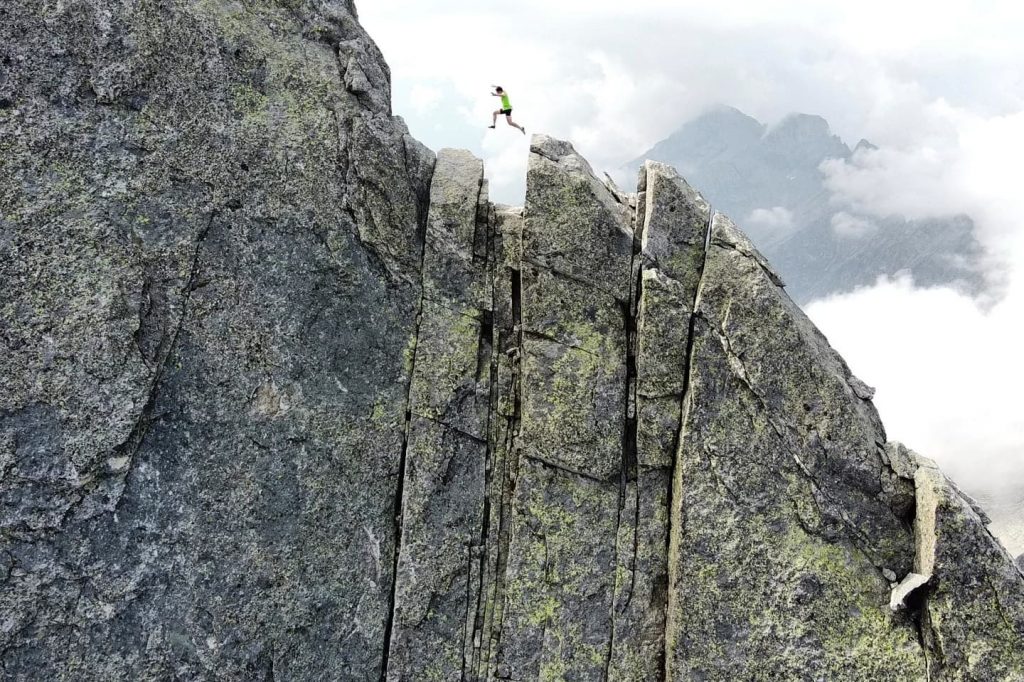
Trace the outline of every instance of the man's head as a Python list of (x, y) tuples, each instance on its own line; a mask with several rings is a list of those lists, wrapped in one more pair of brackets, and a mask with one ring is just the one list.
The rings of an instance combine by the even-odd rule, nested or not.
[(502, 87), (500, 86), (495, 86), (495, 91), (498, 93), (502, 93), (504, 92)]

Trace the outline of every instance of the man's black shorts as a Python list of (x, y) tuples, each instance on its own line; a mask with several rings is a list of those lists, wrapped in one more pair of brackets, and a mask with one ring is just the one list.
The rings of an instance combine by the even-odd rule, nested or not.
[(510, 116), (512, 112), (511, 108), (507, 109), (504, 109), (500, 110), (500, 113), (505, 115)]

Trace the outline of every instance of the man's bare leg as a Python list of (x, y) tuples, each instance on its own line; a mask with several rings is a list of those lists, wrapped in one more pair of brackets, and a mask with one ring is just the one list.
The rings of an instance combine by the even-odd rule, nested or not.
[(492, 123), (493, 124), (488, 127), (491, 128), (495, 128), (496, 126), (496, 122), (498, 115), (502, 112), (499, 110), (494, 112), (493, 111)]
[(518, 129), (525, 135), (525, 128), (519, 125), (512, 121), (511, 116), (506, 115), (507, 124)]

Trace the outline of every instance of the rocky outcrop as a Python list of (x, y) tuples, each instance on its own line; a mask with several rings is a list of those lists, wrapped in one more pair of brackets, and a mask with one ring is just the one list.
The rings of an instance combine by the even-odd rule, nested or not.
[(387, 66), (344, 2), (46, 2), (30, 0), (0, 7), (0, 148), (0, 283), (0, 660), (4, 679), (240, 679), (377, 678), (392, 605), (396, 498), (405, 438), (410, 349), (416, 336), (422, 239), (433, 158), (390, 113)]
[(930, 463), (887, 439), (864, 386), (787, 295), (778, 276), (739, 230), (666, 165), (645, 163), (634, 194), (600, 181), (568, 143), (541, 136), (532, 141), (525, 207), (492, 206), (481, 162), (464, 151), (422, 149), (389, 112), (386, 66), (345, 3), (208, 2), (148, 6), (26, 3), (0, 9), (8, 72), (0, 83), (4, 184), (0, 393), (0, 661), (5, 679), (165, 679), (1024, 680), (1024, 576), (987, 529), (984, 514)]

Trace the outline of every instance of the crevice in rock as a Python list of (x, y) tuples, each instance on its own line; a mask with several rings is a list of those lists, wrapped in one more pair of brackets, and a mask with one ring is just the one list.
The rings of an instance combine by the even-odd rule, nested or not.
[(668, 513), (667, 553), (669, 574), (668, 601), (666, 608), (666, 629), (663, 656), (664, 666), (661, 671), (662, 680), (672, 680), (672, 653), (669, 649), (670, 645), (668, 628), (671, 622), (672, 613), (679, 608), (675, 601), (679, 598), (675, 589), (674, 568), (677, 562), (673, 561), (672, 540), (682, 531), (679, 527), (683, 521), (682, 509), (676, 515), (676, 489), (681, 487), (679, 460), (682, 446), (694, 365), (693, 357), (698, 307), (702, 291), (708, 258), (714, 220), (716, 213), (715, 207), (709, 206), (705, 235), (703, 256), (697, 278), (689, 318), (684, 363), (682, 396), (675, 440), (675, 458), (673, 462), (667, 501)]
[(990, 575), (985, 575), (986, 584), (992, 593), (993, 601), (999, 614), (1001, 619), (1006, 627), (1008, 632), (1014, 632), (1016, 628), (1014, 626), (1002, 603), (999, 593), (996, 587), (993, 583)]
[(450, 432), (475, 443), (480, 444), (487, 444), (487, 439), (477, 435), (468, 432), (442, 419), (435, 417), (423, 414), (417, 411), (410, 412), (410, 420), (413, 418), (422, 419), (443, 427)]
[[(734, 243), (720, 239), (714, 240), (714, 245), (735, 251), (739, 253), (743, 256), (751, 260), (762, 270), (772, 283), (781, 288), (785, 288), (785, 283), (778, 274), (773, 271), (767, 262), (745, 249), (741, 249)], [(711, 244), (711, 236), (709, 231), (708, 240), (705, 248), (709, 248)]]
[(391, 642), (393, 631), (398, 582), (398, 570), (400, 561), (402, 538), (404, 503), (404, 485), (411, 414), (407, 409), (405, 416), (405, 431), (403, 438), (398, 468), (393, 517), (394, 521), (395, 543), (393, 560), (392, 581), (387, 619), (385, 624), (383, 652), (380, 681), (385, 682), (387, 678)]
[[(491, 311), (487, 310), (480, 310), (476, 308), (464, 308), (452, 304), (442, 296), (433, 296), (425, 293), (424, 300), (434, 306), (442, 308), (451, 313), (471, 320), (481, 325), (487, 320), (491, 319), (492, 315)], [(485, 333), (482, 329), (480, 333)]]
[[(426, 238), (430, 205), (430, 188), (432, 184), (433, 174), (436, 168), (436, 157), (431, 165), (430, 171), (419, 184), (414, 183), (414, 190), (416, 198), (417, 231), (416, 240), (425, 252)], [(414, 169), (410, 164), (408, 135), (403, 140), (403, 159), (407, 175), (411, 180), (416, 177)]]
[(620, 508), (623, 507), (626, 484), (636, 480), (638, 473), (638, 450), (637, 440), (638, 436), (637, 397), (637, 359), (636, 355), (637, 337), (637, 323), (636, 310), (641, 290), (640, 274), (637, 270), (636, 294), (633, 298), (633, 310), (625, 311), (625, 336), (627, 340), (625, 385), (626, 391), (626, 399), (622, 445), (622, 458), (620, 484)]
[(628, 609), (632, 602), (632, 598), (635, 592), (637, 571), (636, 569), (639, 550), (639, 539), (640, 531), (639, 529), (641, 517), (640, 510), (640, 495), (639, 472), (638, 472), (635, 490), (632, 542), (632, 550), (631, 561), (629, 565), (630, 581), (629, 587), (625, 601), (623, 605), (623, 610)]
[(635, 490), (633, 528), (633, 538), (631, 550), (629, 596), (626, 603), (631, 601), (635, 577), (636, 553), (638, 549), (637, 529), (640, 491), (637, 483), (638, 475), (637, 357), (638, 335), (638, 320), (643, 289), (642, 253), (644, 222), (634, 213), (631, 217), (633, 236), (630, 266), (629, 296), (627, 301), (621, 304), (624, 325), (625, 351), (625, 364), (624, 407), (619, 478), (619, 490), (613, 539), (614, 575), (609, 613), (609, 637), (604, 669), (605, 680), (609, 679), (616, 638), (616, 615), (619, 587), (617, 576), (621, 555), (619, 537), (629, 484), (633, 481)]
[[(486, 635), (486, 624), (488, 613), (488, 596), (491, 591), (491, 583), (498, 578), (491, 573), (492, 521), (492, 497), (494, 493), (497, 444), (496, 439), (496, 428), (499, 405), (499, 347), (495, 342), (500, 340), (500, 330), (496, 329), (496, 311), (500, 294), (492, 279), (491, 295), (492, 299), (492, 310), (482, 311), (476, 377), (478, 383), (482, 373), (482, 362), (485, 357), (482, 351), (485, 344), (488, 350), (486, 356), (489, 379), (487, 420), (485, 426), (486, 442), (482, 512), (483, 521), (479, 541), (479, 581), (472, 624), (468, 626), (468, 646), (472, 652), (468, 672), (464, 665), (462, 678), (473, 680), (480, 678), (481, 655), (485, 649), (483, 639)], [(497, 247), (496, 220), (493, 206), (488, 201), (485, 206), (487, 223), (486, 238), (486, 267), (493, 277), (497, 267)], [(498, 508), (500, 514), (500, 490)], [(478, 221), (480, 208), (478, 203)]]
[(471, 259), (474, 264), (486, 264), (488, 260), (488, 252), (490, 224), (488, 218), (488, 212), (489, 204), (486, 200), (484, 190), (487, 180), (481, 179), (478, 186), (476, 205), (476, 211), (474, 219), (474, 230), (471, 248), (472, 250)]
[(919, 632), (926, 663), (927, 678), (928, 682), (944, 679), (944, 673), (948, 663), (953, 664), (953, 662), (947, 660), (947, 653), (943, 650), (942, 641), (935, 631), (927, 605), (927, 598), (931, 595), (927, 594), (921, 599)]
[[(794, 451), (790, 453), (800, 472), (805, 476), (812, 491), (811, 498), (821, 517), (825, 519), (835, 517), (821, 508), (817, 495), (821, 496), (825, 501), (833, 505), (838, 511), (839, 518), (851, 533), (850, 539), (852, 546), (865, 556), (880, 572), (884, 567), (884, 563), (878, 559), (870, 548), (870, 542), (866, 535), (856, 525), (842, 509), (824, 490), (810, 470)], [(774, 429), (778, 432), (778, 427), (769, 419)]]
[[(493, 288), (495, 310), (503, 309), (506, 303), (510, 304), (512, 319), (499, 326), (493, 312), (489, 319), (492, 352), (490, 358), (491, 379), (487, 431), (488, 441), (485, 475), (484, 526), (482, 535), (480, 563), (481, 577), (476, 617), (471, 637), (474, 654), (468, 678), (464, 672), (464, 679), (489, 679), (494, 668), (495, 647), (499, 641), (503, 624), (504, 598), (511, 533), (511, 503), (518, 469), (517, 450), (518, 425), (521, 416), (520, 367), (523, 339), (521, 326), (522, 294), (521, 271), (509, 268), (508, 292)], [(502, 357), (509, 357), (510, 389), (513, 408), (511, 416), (499, 414), (502, 383), (499, 373)], [(499, 420), (504, 420), (503, 442), (497, 442)], [(494, 249), (496, 234), (489, 234), (489, 251)], [(496, 528), (491, 528), (491, 518), (496, 508)], [(510, 298), (498, 303), (502, 295)], [(500, 463), (494, 460), (500, 451)]]
[[(475, 380), (479, 384), (484, 375), (485, 370), (490, 371), (492, 367), (493, 345), (494, 334), (493, 325), (493, 312), (489, 310), (480, 310), (479, 329), (477, 348), (477, 364), (475, 372)], [(493, 407), (491, 405), (488, 412), (489, 418)]]
[[(471, 673), (470, 679), (478, 679), (480, 675), (481, 657), (483, 645), (483, 637), (487, 636), (486, 627), (488, 595), (491, 588), (487, 578), (496, 580), (497, 576), (490, 577), (489, 552), (491, 545), (491, 533), (492, 497), (494, 484), (496, 443), (493, 437), (498, 407), (498, 354), (491, 350), (490, 367), (491, 377), (488, 414), (486, 427), (487, 439), (485, 459), (485, 475), (482, 513), (483, 523), (480, 539), (480, 581), (475, 618), (470, 635), (473, 649), (473, 656), (470, 667)], [(466, 672), (464, 667), (462, 678), (466, 680)], [(493, 339), (493, 319), (490, 333)]]
[[(463, 619), (463, 635), (462, 658), (460, 670), (460, 676), (461, 680), (466, 680), (467, 664), (467, 647), (472, 647), (472, 636), (475, 629), (470, 614), (476, 610), (472, 608), (473, 600), (473, 545), (467, 545), (466, 573), (465, 608)], [(480, 591), (479, 587), (476, 593), (479, 599)]]
[(560, 165), (562, 159), (558, 157), (554, 157), (549, 155), (546, 151), (539, 147), (535, 147), (531, 146), (530, 152), (555, 164)]
[(133, 341), (147, 367), (155, 372), (158, 368), (155, 364), (159, 349), (147, 350), (146, 336), (145, 332), (146, 326), (145, 322), (149, 317), (155, 306), (153, 291), (153, 283), (151, 277), (145, 275), (145, 266), (140, 255), (139, 261), (144, 272), (141, 296), (138, 327), (133, 334)]
[[(615, 287), (611, 286), (606, 282), (587, 279), (578, 275), (569, 272), (547, 262), (545, 258), (534, 255), (530, 257), (523, 257), (523, 264), (543, 270), (552, 275), (580, 285), (588, 290), (598, 293), (612, 299), (620, 300), (617, 295)], [(554, 255), (560, 255), (559, 251)]]
[[(491, 533), (492, 499), (495, 474), (495, 463), (496, 443), (493, 438), (498, 405), (497, 354), (492, 352), (491, 359), (491, 374), (492, 380), (490, 385), (488, 418), (486, 427), (488, 436), (485, 459), (485, 471), (484, 494), (482, 510), (483, 523), (480, 539), (480, 585), (476, 613), (471, 633), (473, 652), (471, 667), (472, 674), (479, 678), (480, 665), (486, 664), (486, 657), (482, 663), (481, 658), (486, 648), (482, 639), (487, 636), (487, 612), (488, 598), (492, 588), (488, 578), (497, 581), (497, 575), (490, 576), (489, 551), (492, 542)], [(499, 496), (499, 515), (501, 501)], [(463, 679), (467, 676), (464, 670)], [(498, 475), (504, 475), (502, 470)]]
[(677, 400), (682, 400), (683, 396), (681, 392), (657, 393), (646, 393), (638, 389), (636, 394), (638, 398), (642, 398), (646, 400), (651, 400), (651, 401), (671, 399)]
[(502, 463), (500, 495), (498, 501), (498, 516), (497, 543), (493, 585), (489, 586), (490, 610), (484, 614), (480, 633), (482, 650), (480, 663), (478, 667), (480, 679), (486, 679), (492, 663), (493, 652), (492, 647), (499, 639), (496, 635), (500, 632), (502, 624), (504, 589), (506, 577), (508, 553), (510, 540), (510, 520), (509, 507), (511, 503), (511, 496), (509, 492), (509, 485), (512, 475), (510, 461), (515, 437), (512, 431), (514, 420), (506, 417), (506, 432), (504, 445), (504, 458)]
[[(466, 602), (463, 631), (461, 679), (474, 679), (479, 651), (478, 645), (488, 590), (488, 549), (490, 537), (494, 447), (492, 427), (497, 409), (497, 357), (494, 346), (495, 330), (494, 304), (495, 290), (491, 287), (491, 309), (477, 309), (479, 324), (474, 382), (477, 388), (486, 375), (488, 382), (488, 402), (487, 415), (483, 428), (484, 438), (475, 439), (485, 447), (483, 494), (481, 504), (481, 521), (476, 543), (468, 546)], [(492, 252), (495, 242), (492, 232), (490, 204), (486, 201), (485, 181), (481, 180), (478, 187), (475, 216), (472, 260), (475, 266), (485, 271), (493, 265)], [(482, 244), (483, 252), (479, 256), (477, 250)], [(474, 579), (474, 564), (478, 570)]]
[(566, 465), (553, 461), (532, 453), (523, 453), (522, 457), (530, 461), (538, 464), (547, 469), (581, 478), (604, 485), (614, 485), (616, 482), (613, 477), (611, 480), (601, 478)]
[(493, 659), (497, 652), (493, 648), (501, 641), (504, 625), (504, 602), (507, 580), (512, 528), (512, 504), (518, 480), (520, 457), (518, 438), (522, 414), (522, 363), (524, 338), (522, 326), (522, 274), (520, 269), (512, 269), (510, 274), (512, 326), (511, 332), (514, 343), (511, 366), (511, 387), (513, 403), (512, 417), (506, 417), (506, 437), (504, 447), (504, 467), (502, 489), (499, 512), (498, 547), (496, 561), (491, 622), (489, 626), (485, 665), (482, 677), (486, 679), (494, 663)]
[(575, 344), (567, 343), (563, 340), (549, 334), (533, 330), (524, 330), (522, 335), (532, 338), (550, 342), (568, 348), (584, 353), (593, 357), (601, 357), (592, 351)]
[(905, 602), (907, 620), (914, 629), (925, 661), (926, 681), (930, 681), (932, 660), (930, 656), (932, 652), (930, 643), (929, 628), (927, 624), (927, 601), (930, 589), (927, 584), (907, 596)]
[[(512, 300), (512, 305), (513, 327), (514, 332), (521, 329), (522, 321), (522, 281), (521, 270), (513, 270), (511, 274)], [(520, 341), (519, 348), (523, 347)]]
[[(419, 276), (419, 297), (413, 335), (410, 367), (406, 386), (404, 424), (395, 492), (395, 501), (393, 514), (394, 546), (392, 565), (392, 580), (385, 626), (380, 681), (386, 682), (390, 660), (390, 649), (393, 633), (398, 583), (398, 573), (402, 548), (402, 536), (404, 523), (405, 495), (405, 481), (410, 433), (412, 418), (412, 388), (414, 380), (422, 325), (425, 300), (424, 277), (425, 267), (426, 245), (425, 240), (420, 253)], [(426, 220), (425, 212), (422, 219)]]
[[(200, 267), (200, 258), (203, 246), (219, 214), (214, 210), (204, 227), (197, 236), (188, 278), (182, 291), (181, 308), (176, 325), (165, 347), (156, 352), (155, 370), (148, 390), (146, 403), (126, 441), (113, 450), (117, 457), (127, 457), (127, 463), (122, 469), (126, 478), (152, 422), (160, 384), (170, 360), (177, 346), (187, 316), (192, 293), (196, 288)], [(123, 488), (112, 510), (116, 513), (123, 498)], [(63, 519), (70, 518), (70, 508)]]

